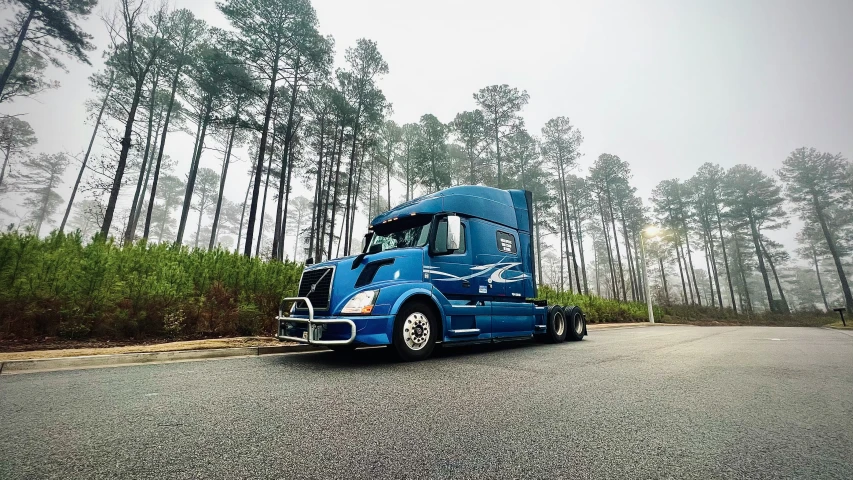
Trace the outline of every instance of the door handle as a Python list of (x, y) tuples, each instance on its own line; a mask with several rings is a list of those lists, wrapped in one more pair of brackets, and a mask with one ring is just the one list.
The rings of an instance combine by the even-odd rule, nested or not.
[(468, 288), (466, 287), (470, 287), (470, 282), (467, 280), (463, 280), (462, 282), (462, 286)]

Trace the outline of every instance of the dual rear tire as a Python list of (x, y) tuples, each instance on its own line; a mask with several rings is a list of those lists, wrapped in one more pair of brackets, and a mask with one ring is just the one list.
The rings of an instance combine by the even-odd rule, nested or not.
[(558, 343), (566, 340), (577, 341), (582, 340), (586, 333), (586, 324), (585, 319), (580, 308), (575, 306), (563, 307), (555, 305), (549, 308), (547, 317), (546, 330), (544, 337), (549, 343)]

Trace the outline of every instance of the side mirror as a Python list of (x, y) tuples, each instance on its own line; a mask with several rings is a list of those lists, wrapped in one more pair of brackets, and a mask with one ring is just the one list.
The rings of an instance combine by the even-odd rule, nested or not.
[(309, 266), (313, 264), (314, 264), (314, 258), (312, 257), (310, 257), (306, 259), (304, 264), (306, 265), (304, 266)]
[(447, 217), (447, 230), (446, 247), (448, 251), (456, 250), (460, 248), (461, 230), (461, 221), (460, 217), (453, 215)]

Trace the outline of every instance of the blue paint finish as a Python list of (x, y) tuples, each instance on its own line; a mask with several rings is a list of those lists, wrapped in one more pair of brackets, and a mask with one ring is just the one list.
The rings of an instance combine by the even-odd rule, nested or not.
[[(543, 331), (547, 316), (547, 307), (536, 307), (528, 299), (536, 297), (534, 253), (530, 193), (519, 190), (503, 190), (479, 186), (462, 186), (451, 188), (407, 202), (374, 218), (369, 228), (384, 232), (401, 230), (407, 222), (394, 223), (414, 215), (430, 222), (429, 244), (420, 247), (398, 248), (371, 254), (341, 258), (310, 266), (306, 270), (334, 266), (329, 316), (320, 318), (351, 319), (357, 326), (356, 344), (383, 345), (392, 343), (396, 315), (406, 303), (417, 297), (433, 304), (440, 317), (444, 342), (488, 341), (505, 337), (520, 337)], [(435, 242), (440, 223), (448, 214), (460, 216), (463, 230), (464, 249), (451, 252), (437, 252), (442, 242)], [(366, 290), (380, 290), (370, 315), (343, 314), (342, 309), (355, 295)], [(347, 325), (329, 324), (322, 335), (323, 340), (347, 339), (350, 334)], [(356, 281), (366, 265), (381, 263), (369, 284), (355, 288)], [(289, 330), (292, 336), (300, 337), (304, 329), (294, 327)]]

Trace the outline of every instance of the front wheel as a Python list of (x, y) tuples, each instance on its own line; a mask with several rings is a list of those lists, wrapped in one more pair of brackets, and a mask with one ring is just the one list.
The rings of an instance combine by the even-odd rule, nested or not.
[(398, 313), (396, 317), (393, 338), (393, 345), (399, 357), (405, 361), (423, 360), (430, 356), (435, 346), (437, 333), (436, 320), (432, 311), (427, 305), (421, 302), (413, 302), (404, 306)]

